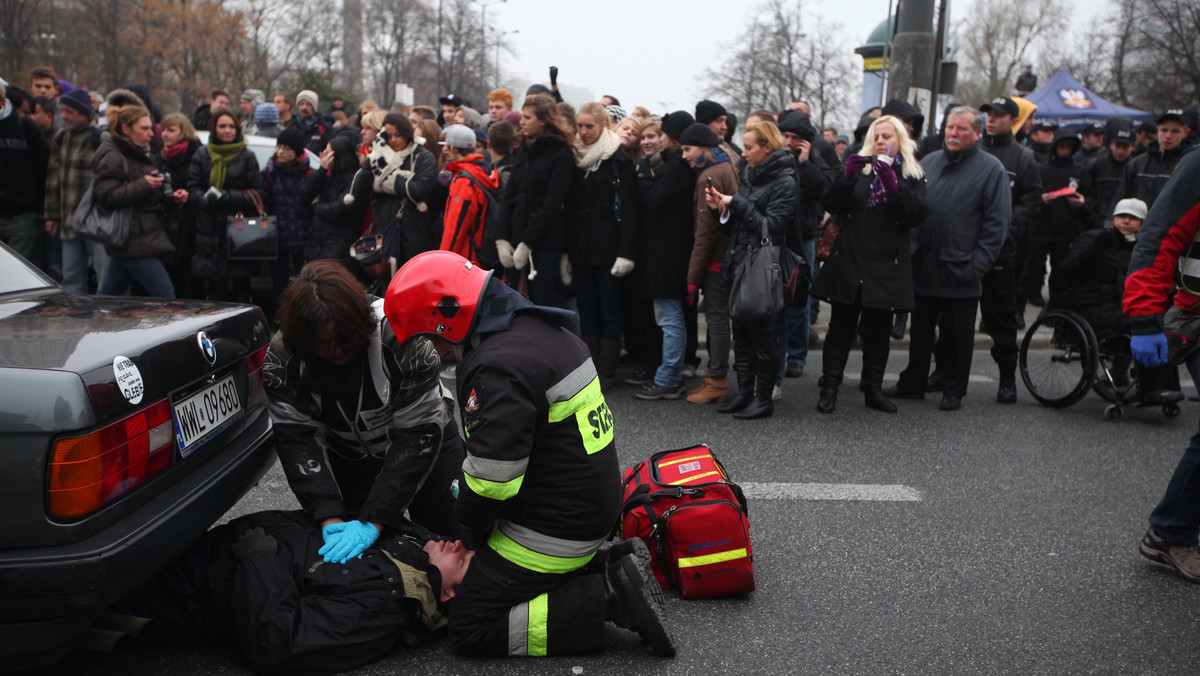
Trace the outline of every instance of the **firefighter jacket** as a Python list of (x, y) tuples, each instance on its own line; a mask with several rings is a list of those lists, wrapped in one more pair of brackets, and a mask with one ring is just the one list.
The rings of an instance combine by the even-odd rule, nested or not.
[(602, 394), (596, 370), (585, 344), (565, 327), (565, 313), (536, 306), (497, 280), (490, 279), (478, 306), (483, 315), (474, 333), (483, 339), (467, 354), (457, 369), (458, 398), (466, 437), (466, 456), (457, 508), (458, 519), (477, 539), (513, 564), (541, 573), (567, 573), (585, 566), (614, 527), (620, 509), (620, 478), (614, 440), (613, 416)]
[[(274, 336), (264, 366), (264, 380), (280, 461), (289, 483), (304, 510), (318, 523), (330, 517), (351, 518), (394, 526), (404, 522), (404, 512), (439, 458), (442, 430), (452, 419), (437, 382), (441, 360), (428, 339), (416, 339), (400, 345), (383, 315), (383, 299), (371, 299), (378, 325), (365, 352), (341, 367), (321, 359), (306, 361), (289, 353), (279, 333)], [(328, 456), (335, 455), (340, 463), (375, 463), (380, 470), (359, 513), (349, 515)]]
[(1193, 148), (1183, 155), (1170, 180), (1163, 188), (1139, 231), (1126, 280), (1123, 304), (1124, 313), (1130, 318), (1133, 334), (1144, 335), (1163, 332), (1163, 315), (1178, 279), (1178, 290), (1174, 297), (1174, 306), (1188, 313), (1200, 313), (1200, 190), (1200, 153)]

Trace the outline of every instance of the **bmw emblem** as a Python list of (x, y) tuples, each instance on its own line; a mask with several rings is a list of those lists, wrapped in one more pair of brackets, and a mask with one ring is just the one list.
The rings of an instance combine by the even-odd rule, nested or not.
[(197, 335), (198, 344), (207, 362), (211, 365), (215, 364), (217, 355), (216, 354), (215, 346), (205, 332), (201, 331)]

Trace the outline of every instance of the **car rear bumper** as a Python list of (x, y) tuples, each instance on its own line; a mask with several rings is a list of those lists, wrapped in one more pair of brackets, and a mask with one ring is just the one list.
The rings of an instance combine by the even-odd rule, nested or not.
[(134, 591), (181, 552), (241, 498), (276, 461), (269, 418), (264, 408), (198, 470), (187, 474), (174, 485), (104, 531), (84, 541), (65, 546), (6, 551), (0, 550), (0, 656), (4, 657), (2, 670), (20, 669), (49, 663), (69, 650), (76, 637), (109, 605)]

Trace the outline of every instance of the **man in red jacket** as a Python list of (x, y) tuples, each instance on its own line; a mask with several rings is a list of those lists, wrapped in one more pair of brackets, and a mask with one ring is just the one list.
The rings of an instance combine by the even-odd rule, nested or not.
[[(1200, 193), (1195, 189), (1200, 181), (1200, 153), (1193, 149), (1183, 155), (1170, 179), (1159, 194), (1139, 233), (1126, 281), (1123, 307), (1132, 327), (1131, 350), (1139, 363), (1153, 367), (1183, 360), (1195, 347), (1200, 327), (1200, 237)], [(1140, 543), (1140, 552), (1149, 559), (1172, 566), (1187, 580), (1200, 583), (1200, 452), (1200, 434), (1199, 430), (1192, 438), (1170, 481), (1163, 498), (1150, 515), (1150, 527)], [(1168, 303), (1174, 288), (1176, 292), (1170, 307)]]
[(487, 214), (491, 200), (490, 193), (499, 188), (499, 181), (495, 172), (490, 170), (482, 154), (475, 152), (476, 137), (473, 131), (463, 125), (452, 125), (446, 128), (446, 140), (441, 143), (449, 160), (445, 168), (450, 177), (449, 194), (444, 212), (444, 228), (439, 249), (456, 252), (476, 265), (480, 263), (478, 252), (482, 244)]

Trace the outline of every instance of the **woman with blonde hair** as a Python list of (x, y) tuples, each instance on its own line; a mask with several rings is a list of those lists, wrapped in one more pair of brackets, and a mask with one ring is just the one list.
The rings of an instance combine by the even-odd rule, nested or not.
[[(197, 215), (196, 205), (185, 202), (172, 204), (166, 211), (172, 225), (166, 230), (176, 249), (175, 253), (167, 266), (178, 298), (201, 298), (204, 293), (203, 283), (191, 274), (190, 261), (195, 249), (195, 234)], [(176, 187), (185, 188), (191, 163), (197, 150), (202, 147), (195, 129), (186, 115), (177, 112), (166, 115), (161, 122), (161, 133), (162, 147), (156, 154), (156, 163), (166, 180)]]
[(639, 162), (642, 156), (642, 152), (640, 142), (641, 125), (638, 121), (631, 117), (627, 117), (618, 122), (614, 130), (620, 142), (621, 146), (633, 161), (635, 165)]
[(827, 212), (843, 218), (843, 226), (827, 262), (822, 267), (813, 285), (812, 294), (831, 303), (831, 319), (823, 350), (823, 374), (817, 411), (828, 414), (835, 409), (838, 390), (861, 315), (863, 330), (863, 366), (861, 383), (867, 407), (894, 414), (898, 408), (882, 393), (882, 381), (887, 364), (893, 312), (912, 310), (914, 293), (909, 231), (920, 225), (927, 212), (925, 180), (921, 165), (915, 160), (915, 146), (900, 119), (889, 115), (875, 119), (865, 134), (862, 149), (848, 158), (841, 178), (828, 187), (821, 202)]

